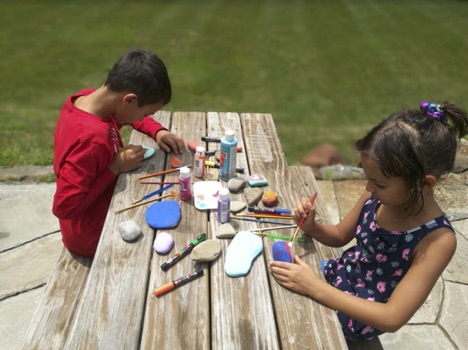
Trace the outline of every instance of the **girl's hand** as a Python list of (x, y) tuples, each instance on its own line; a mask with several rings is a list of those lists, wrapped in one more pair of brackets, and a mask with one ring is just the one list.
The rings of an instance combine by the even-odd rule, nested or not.
[(124, 148), (120, 148), (118, 152), (114, 156), (112, 161), (109, 167), (114, 174), (116, 175), (136, 169), (141, 166), (143, 161), (145, 152), (142, 146), (130, 144)]
[(293, 209), (292, 213), (293, 219), (298, 225), (304, 217), (305, 219), (302, 226), (302, 230), (307, 233), (311, 233), (315, 225), (315, 213), (316, 213), (314, 205), (310, 203), (310, 199), (302, 198), (297, 204), (296, 208)]
[(162, 150), (168, 153), (172, 151), (177, 154), (180, 154), (184, 152), (185, 147), (183, 139), (176, 135), (166, 130), (161, 130), (156, 133), (155, 139), (159, 146)]
[(276, 281), (282, 286), (300, 294), (312, 296), (315, 290), (322, 281), (321, 281), (312, 268), (296, 255), (295, 256), (295, 260), (297, 264), (274, 261), (269, 262), (270, 269)]

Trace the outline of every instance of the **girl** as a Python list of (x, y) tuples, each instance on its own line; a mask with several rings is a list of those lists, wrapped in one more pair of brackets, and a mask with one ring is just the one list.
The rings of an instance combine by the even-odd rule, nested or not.
[(468, 133), (468, 118), (465, 112), (448, 102), (440, 105), (424, 102), (420, 106), (420, 110), (404, 109), (392, 115), (375, 127), (362, 139), (356, 142), (362, 167), (368, 179), (366, 189), (355, 206), (341, 222), (335, 226), (321, 224), (315, 221), (315, 208), (305, 199), (301, 200), (292, 213), (296, 223), (305, 218), (302, 230), (323, 244), (334, 247), (342, 247), (356, 237), (356, 244), (344, 252), (341, 257), (322, 263), (326, 282), (322, 281), (302, 259), (295, 255), (296, 264), (272, 261), (270, 265), (273, 276), (279, 284), (298, 293), (307, 295), (336, 310), (345, 336), (349, 339), (370, 339), (385, 332), (394, 332), (404, 325), (425, 301), (439, 277), (452, 258), (456, 248), (456, 237), (448, 220), (434, 199), (433, 190), (437, 180), (452, 170), (457, 148), (457, 141)]

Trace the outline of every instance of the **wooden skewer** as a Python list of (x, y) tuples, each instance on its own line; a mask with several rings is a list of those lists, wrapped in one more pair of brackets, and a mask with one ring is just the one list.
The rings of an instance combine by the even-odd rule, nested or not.
[[(300, 222), (292, 237), (291, 236), (291, 241), (287, 244), (291, 247), (292, 247), (292, 243), (294, 242), (299, 231), (301, 229), (306, 217), (303, 217)], [(312, 197), (310, 201), (310, 202), (313, 206), (313, 204), (317, 196), (317, 193), (315, 192)]]
[(172, 196), (176, 195), (175, 191), (174, 191), (169, 194), (167, 194), (157, 198), (144, 201), (140, 202), (124, 208), (119, 209), (114, 211), (115, 214), (117, 214), (130, 209), (146, 204)]

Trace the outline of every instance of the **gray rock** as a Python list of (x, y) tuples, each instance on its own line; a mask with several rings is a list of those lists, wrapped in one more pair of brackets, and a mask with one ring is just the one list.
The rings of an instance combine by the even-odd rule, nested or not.
[(141, 228), (135, 221), (131, 220), (120, 223), (118, 228), (120, 234), (122, 238), (123, 239), (128, 242), (134, 241), (139, 238), (142, 234), (142, 232)]
[(216, 233), (216, 237), (222, 239), (231, 238), (235, 236), (236, 235), (236, 231), (233, 226), (229, 223), (225, 223), (219, 227)]
[(234, 177), (229, 180), (227, 186), (231, 192), (236, 193), (242, 190), (242, 189), (246, 187), (247, 182), (244, 178), (240, 177)]
[(231, 201), (230, 207), (230, 211), (233, 213), (237, 213), (241, 211), (245, 208), (246, 208), (246, 203), (241, 201)]
[(459, 144), (459, 148), (456, 155), (453, 172), (456, 173), (460, 173), (467, 172), (468, 170), (468, 140), (462, 139), (461, 139)]
[(256, 187), (254, 188), (249, 188), (245, 189), (244, 194), (245, 197), (248, 205), (250, 206), (252, 205), (256, 205), (260, 200), (264, 192), (264, 190), (260, 188)]
[(214, 260), (218, 257), (221, 252), (221, 244), (219, 240), (208, 240), (199, 244), (192, 250), (191, 255), (192, 260), (199, 262), (209, 262)]

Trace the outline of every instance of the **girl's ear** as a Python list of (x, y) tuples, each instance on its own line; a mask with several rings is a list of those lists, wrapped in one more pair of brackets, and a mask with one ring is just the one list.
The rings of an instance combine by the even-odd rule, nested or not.
[(422, 187), (423, 190), (432, 190), (435, 186), (437, 182), (437, 180), (435, 176), (431, 175), (426, 175), (423, 180)]

